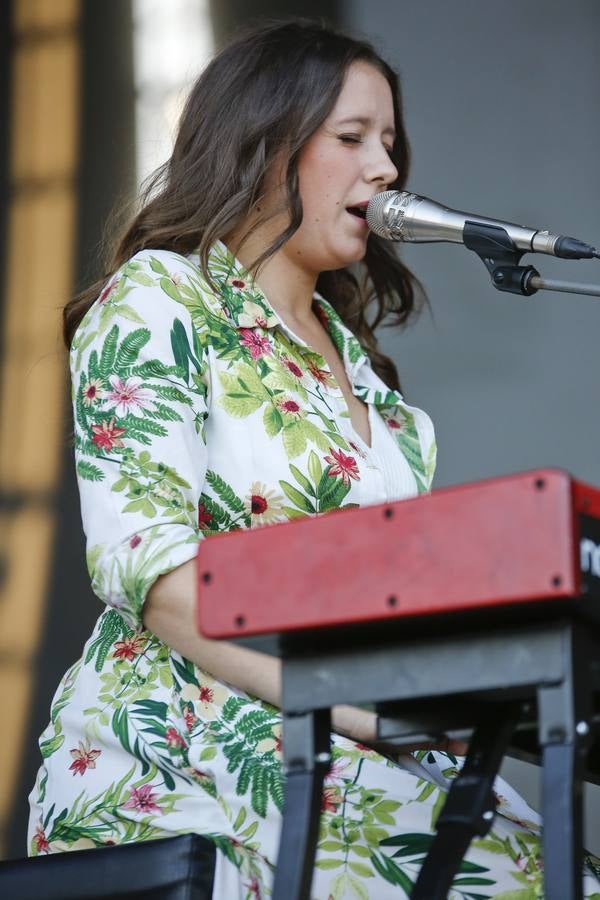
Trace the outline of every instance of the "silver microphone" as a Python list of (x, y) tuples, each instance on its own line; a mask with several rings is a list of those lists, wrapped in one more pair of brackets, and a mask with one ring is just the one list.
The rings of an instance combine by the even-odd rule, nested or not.
[(367, 224), (374, 233), (388, 240), (414, 242), (438, 242), (442, 241), (462, 243), (464, 227), (467, 222), (486, 225), (504, 229), (517, 248), (523, 252), (534, 252), (575, 259), (597, 257), (599, 252), (593, 247), (573, 238), (481, 216), (450, 209), (430, 199), (413, 193), (400, 191), (386, 191), (374, 195), (368, 203), (366, 214)]

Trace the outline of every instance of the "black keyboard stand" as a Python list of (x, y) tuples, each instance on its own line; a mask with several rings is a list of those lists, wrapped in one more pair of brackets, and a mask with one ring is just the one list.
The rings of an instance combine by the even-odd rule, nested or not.
[(600, 648), (600, 627), (566, 618), (491, 628), (488, 623), (439, 636), (408, 634), (403, 623), (394, 634), (388, 621), (379, 632), (377, 627), (362, 630), (355, 638), (304, 632), (283, 647), (268, 640), (252, 640), (253, 647), (283, 656), (283, 750), (286, 779), (283, 824), (272, 900), (309, 900), (318, 833), (323, 781), (329, 766), (330, 708), (335, 705), (375, 703), (379, 714), (379, 737), (388, 746), (431, 742), (444, 732), (457, 739), (472, 734), (470, 750), (461, 774), (455, 779), (437, 823), (437, 833), (412, 894), (414, 900), (443, 900), (474, 834), (483, 834), (492, 826), (495, 804), (491, 787), (507, 747), (514, 756), (537, 757), (542, 766), (545, 900), (582, 900), (582, 783), (587, 755), (597, 723), (593, 715), (593, 694)]

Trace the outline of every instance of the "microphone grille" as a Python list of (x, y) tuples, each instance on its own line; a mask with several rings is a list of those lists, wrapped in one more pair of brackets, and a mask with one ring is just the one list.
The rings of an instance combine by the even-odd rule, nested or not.
[(385, 220), (384, 210), (386, 205), (390, 199), (398, 193), (397, 191), (384, 191), (373, 196), (368, 203), (366, 214), (366, 220), (369, 227), (372, 231), (381, 237), (389, 239), (390, 235)]

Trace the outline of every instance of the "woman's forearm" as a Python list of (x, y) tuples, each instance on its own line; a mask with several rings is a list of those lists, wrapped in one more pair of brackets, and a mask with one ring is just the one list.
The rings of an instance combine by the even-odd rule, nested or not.
[[(224, 641), (208, 639), (199, 634), (195, 625), (196, 567), (194, 559), (165, 575), (159, 577), (150, 590), (143, 609), (143, 625), (173, 649), (219, 680), (224, 681), (277, 707), (281, 707), (281, 664), (278, 658)], [(334, 731), (364, 743), (373, 743), (376, 739), (375, 715), (370, 711), (347, 705), (339, 705), (332, 709), (332, 726)]]

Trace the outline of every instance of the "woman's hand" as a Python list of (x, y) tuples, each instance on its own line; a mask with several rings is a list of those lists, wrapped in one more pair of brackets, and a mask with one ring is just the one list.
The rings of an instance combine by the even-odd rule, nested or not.
[[(468, 750), (468, 743), (464, 741), (447, 739), (441, 742), (416, 743), (398, 744), (381, 740), (377, 736), (377, 717), (374, 712), (358, 707), (335, 707), (332, 724), (333, 729), (381, 753), (391, 755), (421, 750), (436, 750), (450, 753), (457, 756), (465, 756)], [(340, 729), (340, 715), (343, 711), (343, 727)]]

